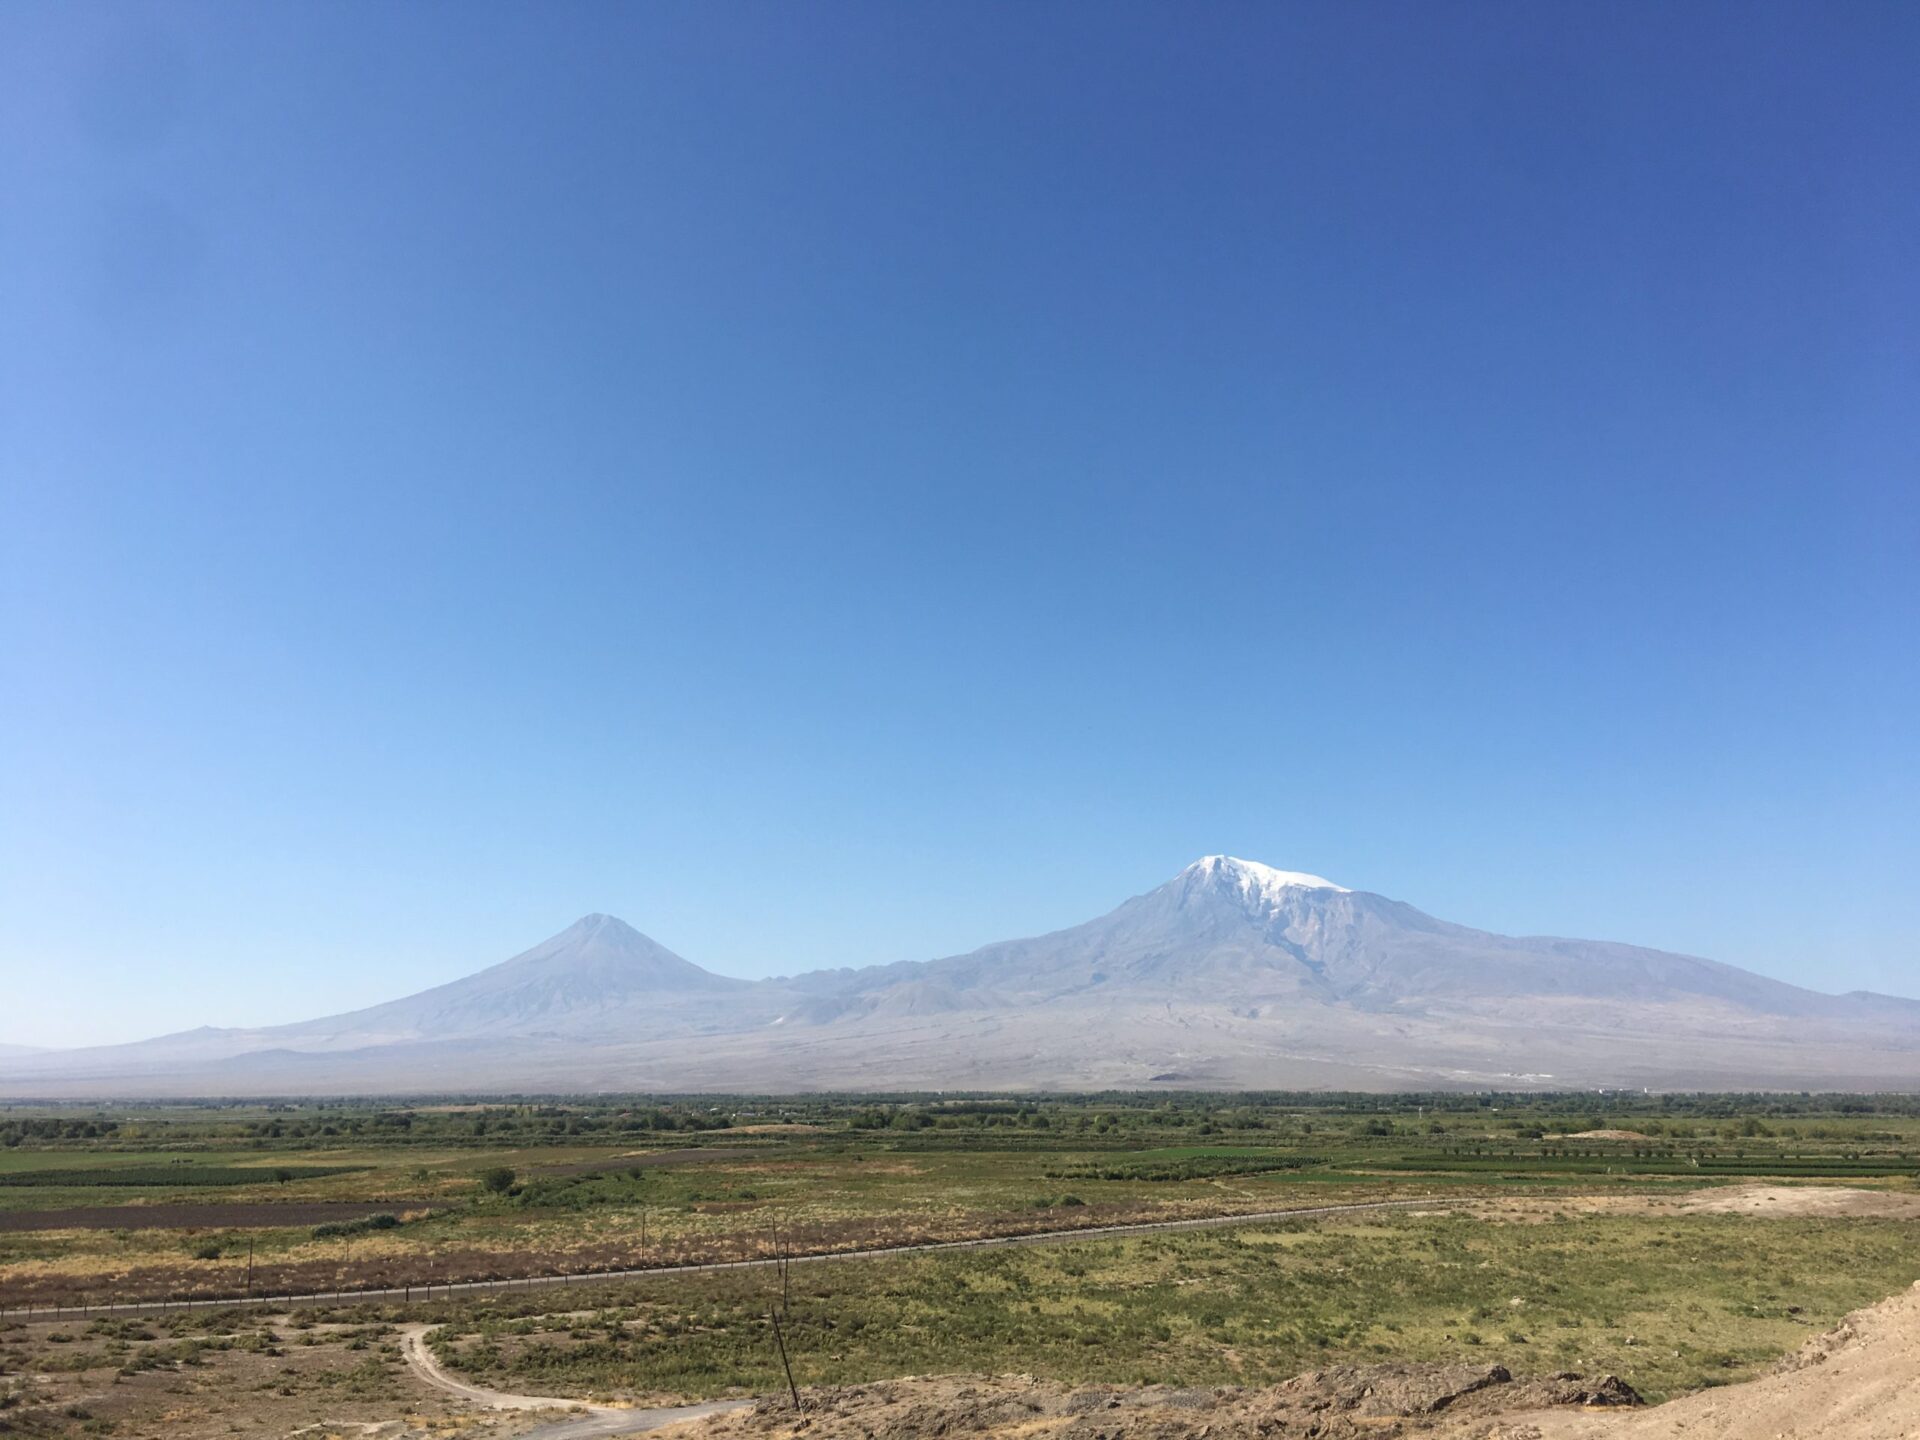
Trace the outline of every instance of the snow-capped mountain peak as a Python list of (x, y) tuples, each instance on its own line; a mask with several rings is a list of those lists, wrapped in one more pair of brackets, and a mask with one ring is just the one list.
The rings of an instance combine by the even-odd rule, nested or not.
[(1184, 874), (1193, 881), (1216, 884), (1235, 892), (1245, 902), (1267, 906), (1280, 904), (1286, 890), (1299, 888), (1326, 890), (1338, 893), (1351, 893), (1349, 889), (1317, 875), (1301, 872), (1281, 870), (1259, 863), (1224, 855), (1209, 855), (1193, 863)]

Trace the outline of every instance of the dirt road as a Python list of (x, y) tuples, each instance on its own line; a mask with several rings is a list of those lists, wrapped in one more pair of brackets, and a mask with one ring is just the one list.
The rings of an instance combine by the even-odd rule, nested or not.
[(679, 1407), (644, 1409), (589, 1405), (570, 1399), (512, 1394), (464, 1382), (444, 1372), (425, 1342), (430, 1326), (413, 1324), (402, 1328), (403, 1353), (411, 1372), (424, 1383), (484, 1409), (526, 1411), (557, 1409), (574, 1413), (522, 1434), (518, 1440), (575, 1440), (636, 1434), (749, 1406), (753, 1401), (724, 1400)]

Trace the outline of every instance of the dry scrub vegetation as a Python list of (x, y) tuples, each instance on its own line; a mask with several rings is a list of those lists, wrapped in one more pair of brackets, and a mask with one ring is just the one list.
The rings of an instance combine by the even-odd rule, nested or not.
[[(1463, 1213), (1338, 1223), (1297, 1223), (1049, 1247), (795, 1268), (785, 1326), (795, 1372), (802, 1384), (843, 1384), (942, 1371), (1017, 1372), (1068, 1382), (1265, 1385), (1335, 1362), (1504, 1363), (1518, 1371), (1618, 1373), (1651, 1398), (1746, 1377), (1844, 1314), (1920, 1277), (1920, 1233), (1892, 1220), (1753, 1219), (1730, 1215), (1593, 1213), (1570, 1208), (1514, 1223)], [(764, 1318), (778, 1286), (768, 1271), (645, 1281), (592, 1298), (603, 1303), (556, 1317), (534, 1313), (541, 1301), (512, 1296), (445, 1310), (435, 1349), (449, 1366), (503, 1389), (583, 1397), (634, 1394), (661, 1401), (776, 1389), (782, 1382)]]

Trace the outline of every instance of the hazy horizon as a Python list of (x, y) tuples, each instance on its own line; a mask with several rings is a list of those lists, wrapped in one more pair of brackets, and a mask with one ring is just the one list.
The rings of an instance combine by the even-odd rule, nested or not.
[(1723, 961), (1822, 991), (1920, 989), (1920, 502), (1920, 275), (1914, 10), (1715, 5), (1653, 10), (1054, 7), (582, 7), (362, 8), (177, 3), (0, 11), (0, 178), (19, 222), (0, 232), (0, 930), (1, 1042), (59, 1046), (297, 1019), (388, 999), (504, 959), (592, 910), (615, 914), (705, 968), (741, 977), (929, 958), (1079, 923), (1215, 851), (1317, 873), (1486, 931), (1614, 940)]

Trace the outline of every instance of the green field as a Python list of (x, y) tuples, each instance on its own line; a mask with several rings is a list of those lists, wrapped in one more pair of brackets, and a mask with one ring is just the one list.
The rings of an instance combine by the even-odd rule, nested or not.
[[(644, 1264), (746, 1258), (780, 1244), (816, 1252), (1399, 1197), (1670, 1193), (1761, 1177), (1912, 1188), (1920, 1168), (1920, 1108), (1911, 1097), (1784, 1096), (1110, 1095), (1080, 1098), (884, 1096), (393, 1102), (0, 1107), (0, 1304), (243, 1294), (250, 1253), (256, 1289), (298, 1291), (605, 1270)], [(376, 1231), (354, 1217), (379, 1211), (401, 1222)]]

